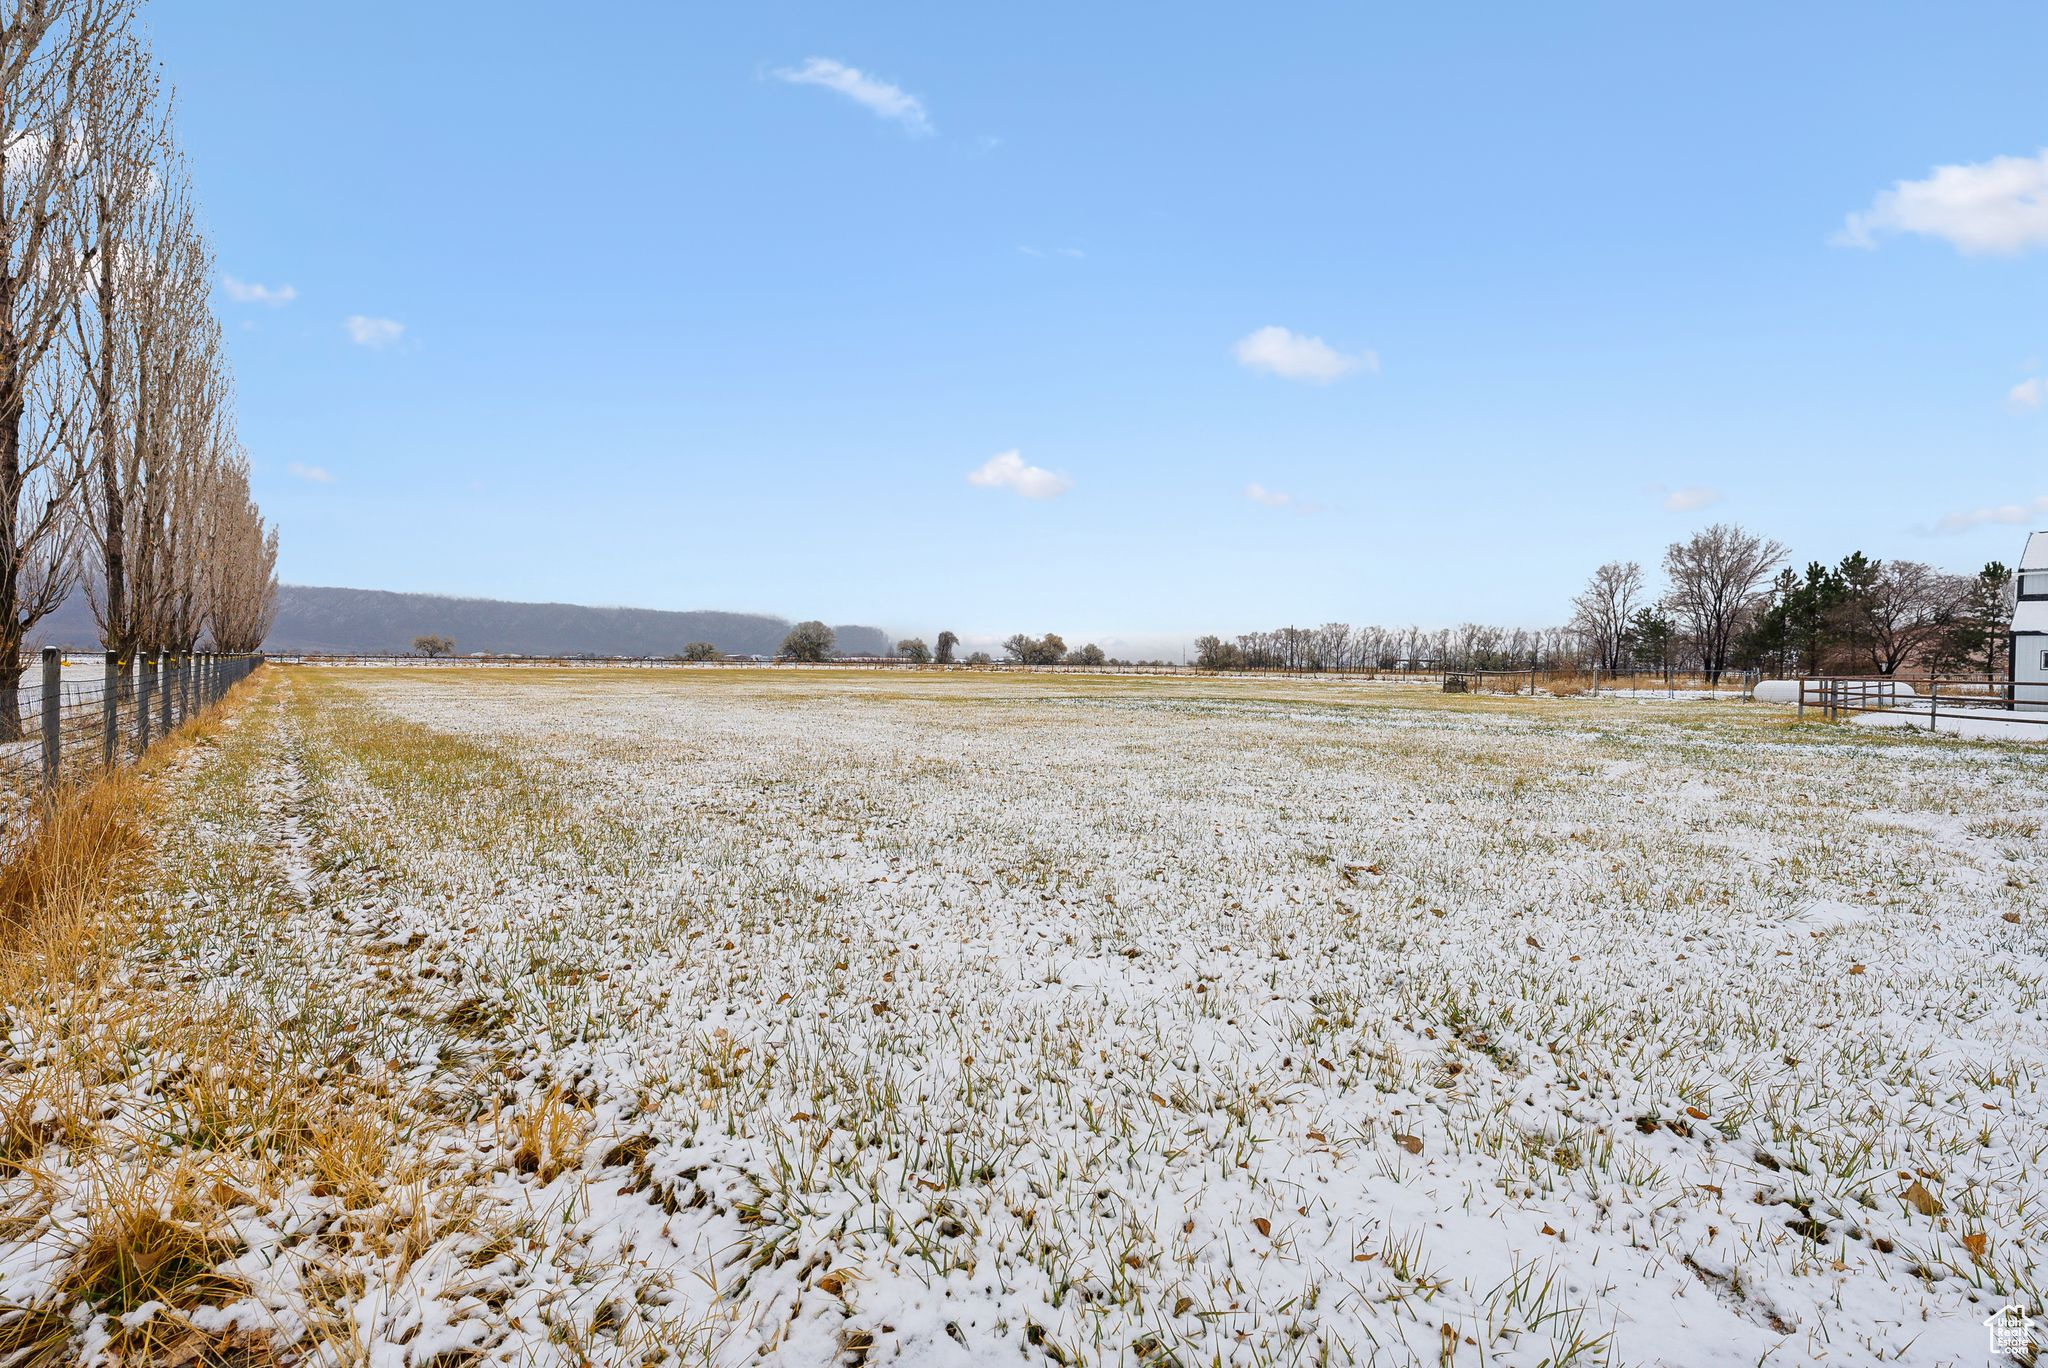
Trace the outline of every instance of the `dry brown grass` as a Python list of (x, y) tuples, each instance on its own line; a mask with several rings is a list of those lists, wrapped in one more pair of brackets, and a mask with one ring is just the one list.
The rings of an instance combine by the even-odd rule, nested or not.
[(500, 1120), (501, 1132), (508, 1134), (514, 1167), (522, 1172), (534, 1173), (543, 1185), (580, 1164), (590, 1131), (589, 1114), (576, 1104), (576, 1099), (556, 1087), (543, 1097)]
[(1557, 697), (1576, 696), (1592, 692), (1593, 682), (1591, 674), (1580, 674), (1576, 672), (1562, 673), (1553, 672), (1539, 675), (1536, 688)]
[(196, 743), (208, 743), (219, 735), (223, 711), (235, 705), (252, 685), (246, 681), (231, 691), (227, 699), (181, 725), (133, 767), (114, 770), (80, 786), (62, 789), (52, 798), (36, 830), (0, 868), (0, 992), (11, 1001), (15, 988), (30, 975), (45, 976), (52, 970), (78, 967), (78, 951), (90, 950), (89, 933), (110, 915), (131, 906), (158, 779)]
[[(0, 1077), (0, 1177), (23, 1178), (30, 1199), (6, 1218), (27, 1228), (46, 1217), (62, 1172), (69, 1172), (76, 1230), (53, 1293), (29, 1306), (0, 1301), (0, 1362), (14, 1368), (71, 1361), (76, 1352), (77, 1305), (120, 1316), (157, 1301), (170, 1309), (122, 1328), (110, 1350), (119, 1361), (169, 1364), (270, 1362), (267, 1337), (200, 1332), (178, 1310), (232, 1300), (246, 1289), (215, 1270), (239, 1251), (226, 1215), (248, 1199), (239, 1173), (216, 1148), (234, 1149), (236, 1138), (303, 1125), (307, 1116), (253, 1048), (249, 1023), (238, 1014), (126, 980), (121, 964), (148, 873), (151, 821), (164, 782), (192, 746), (219, 735), (219, 707), (185, 724), (139, 764), (54, 796), (36, 830), (0, 870), (0, 999), (12, 1026), (64, 1042), (54, 1060)], [(178, 1051), (189, 1063), (135, 1119), (139, 1135), (107, 1122), (107, 1094), (128, 1076), (127, 1055), (141, 1042)]]
[(313, 1128), (306, 1137), (302, 1152), (314, 1179), (314, 1194), (332, 1196), (340, 1200), (345, 1208), (352, 1211), (373, 1207), (384, 1199), (394, 1148), (391, 1126), (386, 1118), (361, 1108), (328, 1117), (323, 1125)]
[(12, 861), (0, 868), (0, 990), (9, 993), (30, 974), (38, 978), (77, 966), (82, 942), (112, 903), (122, 899), (143, 845), (144, 779), (134, 771), (121, 771), (82, 789), (58, 794), (41, 826)]

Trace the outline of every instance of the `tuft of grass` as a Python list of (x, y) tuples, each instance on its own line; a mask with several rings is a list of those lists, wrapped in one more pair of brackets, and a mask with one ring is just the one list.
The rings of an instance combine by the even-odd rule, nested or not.
[(306, 1135), (303, 1153), (314, 1178), (314, 1194), (338, 1198), (347, 1210), (362, 1210), (379, 1204), (386, 1194), (386, 1178), (391, 1166), (394, 1141), (387, 1119), (365, 1107), (335, 1114)]
[(505, 1124), (511, 1143), (513, 1167), (521, 1172), (534, 1174), (543, 1185), (580, 1165), (588, 1140), (590, 1127), (588, 1114), (576, 1105), (575, 1099), (558, 1087), (517, 1109)]
[(131, 1171), (102, 1174), (85, 1189), (85, 1238), (69, 1261), (62, 1284), (66, 1300), (125, 1314), (155, 1301), (169, 1305), (220, 1304), (246, 1292), (242, 1281), (216, 1273), (217, 1266), (234, 1256), (238, 1245), (227, 1235), (215, 1187), (219, 1179), (182, 1154), (139, 1175)]

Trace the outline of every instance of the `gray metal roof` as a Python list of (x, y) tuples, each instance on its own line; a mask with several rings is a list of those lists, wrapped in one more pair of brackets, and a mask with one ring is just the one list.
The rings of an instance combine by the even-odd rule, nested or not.
[(2048, 531), (2035, 531), (2030, 534), (2018, 566), (2019, 570), (2048, 570)]

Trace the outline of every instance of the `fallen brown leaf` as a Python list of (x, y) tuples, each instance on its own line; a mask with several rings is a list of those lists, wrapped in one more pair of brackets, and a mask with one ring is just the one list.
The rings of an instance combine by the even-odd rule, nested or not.
[(1942, 1214), (1945, 1209), (1944, 1204), (1919, 1182), (1915, 1181), (1899, 1193), (1900, 1198), (1922, 1215), (1931, 1217)]

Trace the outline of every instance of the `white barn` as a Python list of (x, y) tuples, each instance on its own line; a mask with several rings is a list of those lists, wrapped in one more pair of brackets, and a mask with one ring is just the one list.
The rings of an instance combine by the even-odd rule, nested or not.
[(2017, 571), (2016, 598), (2009, 642), (2010, 679), (2016, 704), (2048, 709), (2048, 531), (2036, 531), (2030, 534)]

